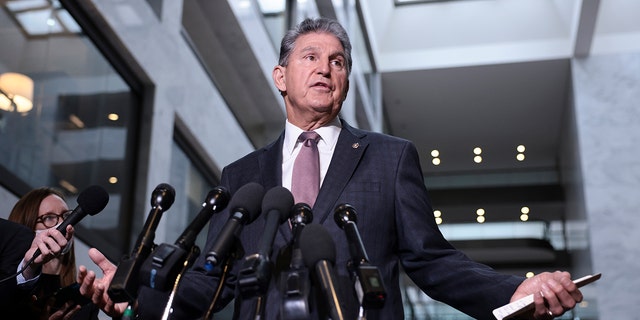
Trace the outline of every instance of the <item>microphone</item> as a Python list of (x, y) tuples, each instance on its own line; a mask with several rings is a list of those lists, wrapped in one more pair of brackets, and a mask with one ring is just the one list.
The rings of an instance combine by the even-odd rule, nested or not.
[(309, 293), (310, 289), (310, 283), (308, 273), (308, 269), (304, 266), (301, 251), (299, 247), (300, 234), (306, 225), (311, 223), (313, 219), (312, 211), (309, 205), (305, 203), (296, 203), (291, 210), (289, 222), (292, 228), (293, 236), (291, 243), (291, 261), (288, 269), (285, 270), (280, 277), (280, 290), (283, 298), (281, 307), (283, 319), (294, 320), (304, 320), (308, 318), (310, 313)]
[(260, 204), (264, 194), (264, 188), (259, 184), (254, 182), (250, 182), (239, 188), (236, 193), (232, 196), (229, 206), (231, 209), (229, 218), (218, 235), (206, 257), (205, 268), (208, 272), (212, 271), (215, 266), (219, 265), (222, 261), (228, 257), (230, 252), (236, 243), (237, 236), (239, 235), (245, 225), (254, 221), (260, 214)]
[(190, 254), (194, 246), (195, 240), (198, 234), (210, 219), (212, 215), (225, 209), (230, 198), (228, 190), (222, 187), (216, 187), (208, 193), (202, 205), (202, 209), (195, 218), (183, 232), (176, 241), (174, 245), (164, 243), (157, 247), (141, 266), (140, 273), (141, 284), (156, 290), (164, 291), (170, 288), (184, 264), (185, 259), (191, 258), (194, 259), (199, 253), (199, 248), (197, 253)]
[(202, 229), (210, 219), (213, 214), (218, 213), (226, 208), (230, 198), (229, 191), (223, 187), (216, 187), (207, 194), (205, 201), (203, 204), (203, 208), (196, 217), (175, 242), (176, 245), (185, 250), (190, 249), (194, 244), (196, 238)]
[(146, 220), (142, 231), (139, 235), (131, 255), (123, 257), (118, 266), (107, 292), (111, 299), (115, 302), (135, 301), (139, 285), (139, 271), (142, 264), (152, 251), (154, 245), (155, 231), (162, 216), (163, 212), (169, 209), (175, 200), (175, 191), (173, 187), (165, 183), (161, 183), (156, 187), (152, 193), (150, 201), (152, 207)]
[[(84, 218), (87, 215), (95, 215), (103, 210), (106, 206), (109, 200), (109, 196), (105, 189), (97, 185), (93, 185), (85, 189), (79, 194), (77, 199), (78, 205), (71, 213), (56, 229), (64, 235), (66, 235), (66, 229), (68, 225), (74, 225)], [(29, 262), (30, 263), (38, 256), (41, 254), (41, 250), (37, 249)]]
[(294, 248), (297, 248), (300, 234), (305, 225), (310, 224), (313, 220), (313, 216), (311, 207), (305, 203), (296, 203), (291, 210), (290, 217), (289, 221), (292, 227), (293, 241)]
[(355, 280), (355, 290), (359, 301), (363, 309), (379, 309), (383, 307), (386, 299), (386, 292), (378, 268), (370, 264), (357, 227), (357, 213), (354, 207), (348, 204), (342, 204), (335, 207), (334, 220), (339, 227), (345, 231), (351, 256), (351, 260), (348, 265), (348, 268)]
[(342, 309), (340, 305), (336, 278), (333, 266), (335, 264), (336, 252), (335, 244), (329, 233), (325, 228), (318, 224), (310, 224), (303, 229), (300, 238), (300, 248), (303, 253), (303, 259), (306, 266), (310, 269), (314, 269), (329, 307), (329, 314), (332, 320), (343, 320), (344, 318)]
[(294, 202), (291, 192), (280, 185), (269, 190), (265, 195), (262, 202), (262, 210), (265, 214), (266, 221), (264, 231), (258, 247), (258, 252), (245, 258), (244, 266), (240, 269), (238, 282), (240, 291), (244, 298), (248, 298), (260, 295), (266, 293), (271, 278), (273, 266), (270, 262), (270, 257), (275, 236), (279, 225), (286, 221)]

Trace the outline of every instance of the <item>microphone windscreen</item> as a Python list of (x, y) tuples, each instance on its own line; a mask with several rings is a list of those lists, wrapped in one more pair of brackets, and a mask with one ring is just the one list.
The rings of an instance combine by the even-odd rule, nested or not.
[(302, 231), (300, 236), (299, 247), (302, 253), (304, 262), (307, 267), (311, 269), (314, 268), (317, 262), (323, 260), (329, 261), (332, 265), (335, 264), (336, 254), (335, 244), (329, 233), (322, 225), (316, 224), (308, 224)]
[(82, 208), (83, 212), (89, 215), (94, 215), (102, 211), (106, 206), (109, 200), (109, 196), (105, 189), (97, 185), (93, 185), (82, 191), (79, 195), (77, 201), (79, 206)]
[(248, 213), (247, 224), (255, 220), (261, 214), (261, 204), (264, 194), (264, 187), (258, 183), (250, 182), (239, 188), (231, 199), (228, 206), (233, 212), (239, 209), (242, 209)]
[(284, 222), (288, 217), (290, 211), (294, 203), (293, 195), (286, 187), (277, 186), (267, 191), (263, 199), (262, 204), (262, 212), (265, 212), (265, 219), (267, 219), (267, 215), (272, 214), (271, 211), (277, 211), (277, 214), (279, 214), (279, 219), (278, 219), (280, 223)]
[(160, 206), (162, 209), (162, 211), (167, 211), (171, 207), (175, 200), (175, 189), (170, 185), (166, 183), (161, 183), (156, 187), (152, 193), (151, 202), (151, 207)]

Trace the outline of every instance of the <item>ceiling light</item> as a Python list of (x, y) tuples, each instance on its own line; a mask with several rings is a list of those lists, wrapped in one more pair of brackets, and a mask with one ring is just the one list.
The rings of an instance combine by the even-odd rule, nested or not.
[(479, 216), (483, 216), (485, 214), (485, 210), (482, 208), (480, 208), (476, 210), (476, 214)]
[(110, 184), (116, 184), (118, 182), (118, 178), (114, 176), (111, 177), (110, 176), (108, 180)]
[(527, 214), (523, 214), (520, 216), (520, 220), (524, 222), (527, 221), (528, 221), (528, 216)]
[(76, 127), (81, 129), (85, 127), (85, 125), (83, 121), (77, 116), (75, 114), (71, 114), (69, 117), (69, 121), (75, 125)]
[(117, 121), (119, 119), (119, 115), (116, 113), (109, 113), (107, 117), (109, 120), (113, 121)]
[(478, 216), (476, 219), (478, 223), (484, 223), (485, 221), (485, 217), (483, 216)]
[(438, 165), (442, 162), (441, 161), (439, 158), (436, 158), (432, 159), (432, 164), (437, 166)]
[(8, 72), (0, 75), (0, 109), (5, 111), (23, 113), (23, 114), (29, 111), (33, 108), (33, 102), (34, 83), (32, 79), (25, 75), (18, 73)]
[(536, 275), (535, 274), (534, 272), (527, 272), (525, 276), (527, 278), (531, 278)]
[(524, 152), (526, 148), (525, 147), (524, 145), (518, 145), (516, 149), (518, 151), (516, 152), (522, 153)]
[(482, 161), (482, 157), (478, 155), (474, 157), (474, 162), (477, 163), (481, 163)]
[(434, 217), (441, 217), (442, 214), (440, 210), (434, 210)]
[(473, 153), (476, 155), (480, 155), (482, 153), (482, 149), (480, 147), (476, 147), (473, 149)]
[(525, 159), (525, 155), (523, 153), (519, 153), (518, 155), (517, 153), (516, 159), (519, 161), (524, 161)]
[(435, 149), (431, 151), (431, 156), (434, 157), (439, 157), (439, 151), (436, 149)]
[(521, 209), (521, 213), (526, 214), (528, 214), (530, 210), (529, 207), (525, 206), (524, 205)]

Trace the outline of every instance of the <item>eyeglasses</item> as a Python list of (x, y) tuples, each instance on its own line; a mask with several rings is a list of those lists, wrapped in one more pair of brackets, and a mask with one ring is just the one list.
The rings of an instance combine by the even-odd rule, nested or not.
[(48, 213), (44, 215), (40, 216), (36, 219), (36, 223), (42, 223), (45, 227), (50, 228), (56, 226), (60, 221), (60, 219), (65, 220), (72, 212), (72, 210), (68, 210), (60, 214)]

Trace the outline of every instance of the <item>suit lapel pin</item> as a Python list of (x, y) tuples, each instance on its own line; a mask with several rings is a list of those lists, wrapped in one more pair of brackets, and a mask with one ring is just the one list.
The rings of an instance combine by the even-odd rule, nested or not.
[(353, 143), (352, 146), (352, 148), (355, 149), (359, 148), (360, 144), (359, 146), (359, 143), (355, 142), (357, 143)]

